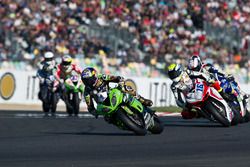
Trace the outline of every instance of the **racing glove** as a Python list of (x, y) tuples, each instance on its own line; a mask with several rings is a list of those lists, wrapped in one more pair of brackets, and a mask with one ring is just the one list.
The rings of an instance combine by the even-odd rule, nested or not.
[(118, 78), (119, 82), (123, 82), (124, 81), (124, 77), (118, 76), (117, 75), (117, 80)]
[(235, 79), (233, 75), (232, 74), (228, 74), (227, 79), (230, 81), (234, 81)]

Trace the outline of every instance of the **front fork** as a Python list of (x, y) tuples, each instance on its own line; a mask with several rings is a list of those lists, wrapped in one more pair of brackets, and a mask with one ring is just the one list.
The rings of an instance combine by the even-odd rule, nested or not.
[(146, 129), (147, 129), (154, 126), (154, 119), (155, 115), (153, 111), (146, 107), (144, 107), (144, 113), (143, 111), (144, 118)]
[(144, 117), (145, 125), (147, 130), (149, 127), (153, 127), (154, 125), (154, 116), (147, 112), (145, 112)]
[[(78, 94), (79, 99), (82, 100), (82, 93), (81, 92), (77, 92)], [(73, 100), (73, 93), (69, 93), (69, 99), (72, 100)]]

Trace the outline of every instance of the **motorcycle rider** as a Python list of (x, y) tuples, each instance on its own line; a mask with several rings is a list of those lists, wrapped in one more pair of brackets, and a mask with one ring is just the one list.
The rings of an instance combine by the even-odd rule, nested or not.
[[(39, 63), (38, 70), (36, 75), (39, 80), (39, 90), (38, 97), (40, 100), (42, 99), (41, 94), (41, 89), (44, 84), (44, 82), (46, 78), (47, 77), (51, 75), (52, 75), (56, 76), (55, 75), (57, 68), (57, 67), (56, 63), (54, 59), (54, 55), (51, 51), (47, 51), (47, 53), (46, 51), (43, 57), (43, 60)], [(54, 88), (56, 88), (55, 86)]]
[[(188, 68), (191, 72), (190, 73), (191, 76), (196, 76), (200, 74), (200, 73), (204, 73), (208, 75), (212, 75), (212, 78), (213, 76), (215, 80), (220, 81), (220, 86), (224, 88), (223, 91), (222, 97), (226, 100), (231, 100), (231, 99), (227, 94), (226, 90), (229, 90), (229, 93), (233, 95), (237, 100), (239, 102), (243, 100), (244, 99), (248, 98), (248, 97), (244, 92), (240, 90), (238, 83), (237, 83), (232, 75), (227, 75), (217, 69), (212, 65), (210, 64), (203, 64), (199, 56), (195, 55), (191, 57), (188, 62)], [(230, 85), (227, 84), (227, 80), (229, 83)], [(242, 98), (241, 96), (242, 94)]]
[(200, 117), (199, 113), (195, 111), (191, 110), (193, 106), (189, 106), (186, 102), (188, 100), (194, 99), (194, 97), (196, 98), (201, 98), (202, 94), (199, 94), (199, 97), (198, 97), (197, 92), (192, 92), (193, 89), (194, 91), (195, 86), (194, 81), (195, 83), (195, 79), (199, 79), (206, 80), (209, 85), (215, 88), (218, 92), (222, 92), (222, 90), (219, 85), (218, 81), (215, 81), (204, 74), (201, 75), (201, 74), (194, 77), (190, 75), (190, 70), (186, 69), (184, 69), (182, 65), (173, 63), (168, 66), (168, 74), (169, 78), (174, 82), (171, 85), (171, 89), (174, 95), (176, 102), (177, 105), (183, 109), (181, 113), (183, 119), (191, 119), (196, 117), (196, 118)]
[(56, 78), (57, 76), (58, 80), (62, 80), (64, 81), (69, 78), (72, 74), (74, 72), (79, 73), (77, 74), (81, 75), (82, 69), (80, 67), (73, 63), (71, 62), (73, 61), (71, 56), (69, 55), (65, 55), (64, 57), (63, 55), (61, 62), (58, 66), (56, 73)]
[(61, 90), (61, 95), (62, 101), (63, 99), (65, 103), (68, 104), (67, 98), (64, 97), (66, 97), (66, 93), (64, 83), (65, 80), (72, 76), (73, 73), (77, 73), (77, 74), (81, 75), (82, 69), (80, 67), (73, 63), (71, 62), (73, 61), (71, 56), (70, 55), (66, 55), (62, 57), (61, 63), (57, 66), (57, 70), (55, 76), (56, 74), (57, 82), (55, 82), (55, 86), (59, 86)]
[[(120, 76), (107, 75), (103, 74), (98, 74), (96, 70), (92, 67), (88, 67), (83, 70), (83, 71), (81, 75), (81, 78), (85, 86), (84, 95), (84, 96), (87, 106), (88, 111), (97, 118), (98, 114), (96, 112), (94, 105), (93, 98), (98, 104), (99, 99), (101, 95), (98, 95), (98, 93), (107, 92), (109, 87), (108, 87), (110, 82), (113, 83), (118, 83), (124, 81), (124, 78)], [(124, 87), (124, 91), (134, 96), (144, 105), (148, 106), (152, 106), (152, 101), (148, 99), (146, 99), (141, 96), (134, 90), (130, 87), (129, 88), (125, 86)], [(109, 118), (105, 118), (106, 121), (110, 122), (113, 120), (106, 120)]]
[(75, 72), (80, 75), (81, 75), (82, 69), (78, 66), (77, 65), (72, 63), (72, 57), (70, 55), (66, 55), (62, 57), (61, 63), (57, 66), (56, 77), (58, 81), (58, 82), (55, 83), (57, 86), (59, 83), (62, 90), (63, 92), (64, 90), (64, 81), (69, 78), (72, 74), (74, 72)]

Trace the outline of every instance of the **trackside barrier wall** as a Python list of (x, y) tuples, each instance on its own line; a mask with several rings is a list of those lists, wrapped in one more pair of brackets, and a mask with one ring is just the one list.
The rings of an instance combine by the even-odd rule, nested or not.
[[(36, 71), (17, 71), (11, 70), (13, 71), (0, 71), (0, 104), (27, 104), (25, 105), (41, 104), (41, 101), (39, 100), (37, 95), (39, 90), (39, 80), (35, 77)], [(144, 97), (152, 100), (155, 106), (165, 106), (176, 105), (175, 100), (172, 93), (170, 89), (171, 82), (169, 79), (159, 78), (160, 79), (152, 78), (129, 77), (136, 86), (137, 88), (137, 92)], [(241, 83), (241, 87), (245, 92), (250, 93), (250, 85), (242, 84)], [(59, 105), (64, 105), (63, 101), (60, 100)], [(81, 107), (86, 107), (85, 103), (81, 103)]]

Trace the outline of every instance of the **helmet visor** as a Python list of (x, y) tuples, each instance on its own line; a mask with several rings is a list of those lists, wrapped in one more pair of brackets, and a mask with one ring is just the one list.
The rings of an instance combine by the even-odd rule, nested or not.
[(181, 78), (182, 71), (180, 70), (176, 70), (178, 71), (173, 71), (169, 72), (169, 75), (170, 79), (174, 80), (177, 79), (177, 80)]
[(46, 62), (51, 61), (54, 59), (52, 58), (46, 58), (44, 59)]
[(97, 77), (95, 76), (91, 76), (93, 77), (83, 78), (82, 79), (83, 83), (86, 85), (90, 86), (94, 86), (95, 85), (97, 81)]
[(63, 61), (62, 64), (64, 66), (68, 66), (72, 63), (69, 61)]

